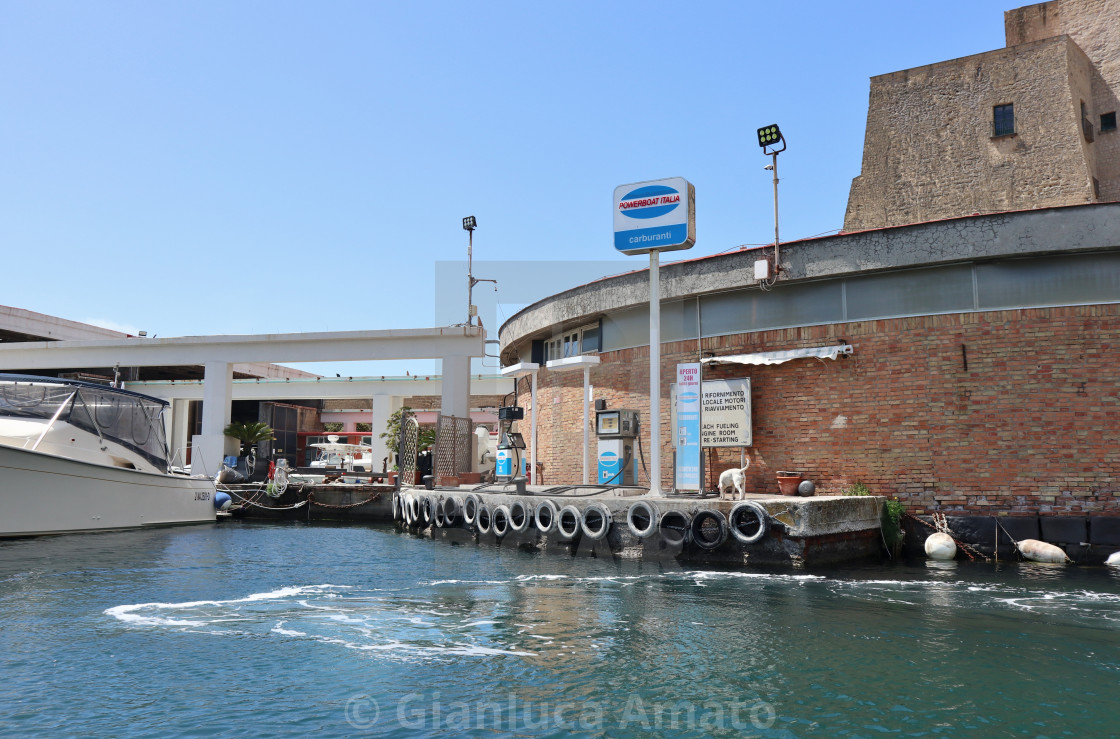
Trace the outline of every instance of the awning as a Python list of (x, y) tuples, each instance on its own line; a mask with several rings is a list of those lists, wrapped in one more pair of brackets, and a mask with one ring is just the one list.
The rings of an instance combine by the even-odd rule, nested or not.
[(701, 359), (701, 363), (731, 363), (753, 365), (772, 365), (779, 364), (800, 358), (835, 359), (840, 355), (851, 355), (855, 351), (850, 344), (838, 344), (829, 346), (747, 354), (706, 357)]

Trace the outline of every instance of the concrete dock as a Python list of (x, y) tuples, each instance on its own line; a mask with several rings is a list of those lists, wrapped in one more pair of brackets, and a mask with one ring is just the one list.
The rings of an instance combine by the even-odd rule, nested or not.
[(446, 540), (589, 555), (745, 566), (754, 564), (811, 565), (832, 564), (877, 556), (881, 547), (880, 516), (883, 498), (868, 496), (830, 496), (798, 497), (747, 493), (743, 501), (696, 495), (672, 495), (652, 498), (641, 488), (572, 485), (523, 487), (499, 484), (432, 488), (334, 484), (292, 486), (279, 498), (268, 497), (256, 486), (231, 486), (235, 514), (244, 518), (392, 523), (417, 535)]

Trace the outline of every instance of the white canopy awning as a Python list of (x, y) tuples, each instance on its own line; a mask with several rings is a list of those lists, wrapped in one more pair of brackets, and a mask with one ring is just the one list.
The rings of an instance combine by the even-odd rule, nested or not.
[(840, 355), (851, 355), (855, 351), (850, 344), (838, 344), (829, 346), (756, 353), (707, 357), (701, 359), (701, 363), (732, 363), (752, 365), (772, 365), (779, 364), (800, 358), (835, 359)]

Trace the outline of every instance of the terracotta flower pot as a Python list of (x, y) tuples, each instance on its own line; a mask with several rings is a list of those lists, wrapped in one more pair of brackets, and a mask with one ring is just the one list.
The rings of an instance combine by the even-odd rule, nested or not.
[(777, 471), (777, 479), (781, 495), (794, 496), (798, 495), (798, 487), (803, 478), (802, 474), (798, 472), (793, 472)]

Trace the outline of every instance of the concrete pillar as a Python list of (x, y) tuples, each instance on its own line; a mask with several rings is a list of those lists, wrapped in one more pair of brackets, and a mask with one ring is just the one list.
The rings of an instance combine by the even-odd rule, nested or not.
[(168, 409), (165, 413), (168, 427), (167, 436), (170, 454), (176, 465), (184, 465), (186, 461), (186, 448), (189, 437), (189, 421), (190, 399), (172, 399)]
[(215, 476), (219, 470), (226, 450), (226, 438), (223, 433), (231, 418), (232, 380), (232, 364), (228, 362), (205, 362), (204, 371), (202, 434), (193, 436), (192, 443), (192, 472)]
[(378, 437), (384, 432), (389, 418), (393, 411), (393, 397), (384, 393), (372, 396), (371, 416), (373, 471), (379, 471), (382, 458), (389, 457), (389, 467), (392, 467), (392, 454), (385, 440)]
[(442, 358), (442, 382), (441, 405), (440, 410), (442, 414), (460, 417), (469, 417), (470, 373), (470, 357), (463, 355), (446, 357)]

